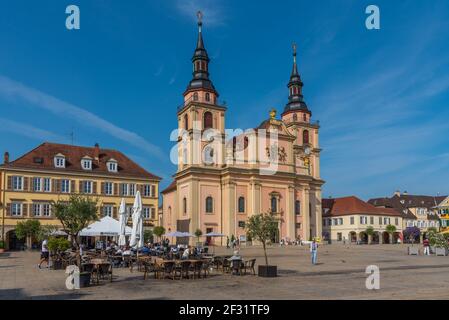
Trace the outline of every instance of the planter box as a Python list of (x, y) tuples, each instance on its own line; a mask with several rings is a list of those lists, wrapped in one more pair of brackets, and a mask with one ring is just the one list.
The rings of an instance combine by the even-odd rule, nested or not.
[(258, 268), (258, 276), (263, 277), (277, 277), (277, 266), (271, 266), (259, 265)]
[(81, 272), (79, 278), (80, 284), (80, 288), (86, 287), (90, 286), (91, 278), (91, 273), (87, 272)]
[(448, 252), (449, 251), (445, 248), (441, 248), (437, 247), (436, 249), (435, 247), (435, 252), (436, 256), (447, 256)]
[(419, 255), (419, 247), (408, 247), (408, 254), (411, 255)]
[(56, 261), (52, 261), (52, 264), (53, 270), (59, 270), (63, 269), (62, 262), (63, 261), (57, 260)]

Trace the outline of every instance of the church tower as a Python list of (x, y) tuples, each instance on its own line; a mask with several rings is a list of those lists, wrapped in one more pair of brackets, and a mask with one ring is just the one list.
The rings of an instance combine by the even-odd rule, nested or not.
[[(210, 60), (203, 41), (202, 18), (202, 14), (199, 10), (197, 14), (198, 20), (198, 38), (196, 48), (191, 60), (193, 67), (192, 79), (189, 83), (184, 93), (184, 103), (178, 109), (178, 126), (180, 134), (180, 142), (178, 152), (178, 172), (190, 167), (220, 167), (224, 162), (224, 149), (225, 115), (226, 107), (219, 105), (218, 100), (219, 95), (212, 82), (209, 77), (209, 64)], [(203, 134), (206, 132), (210, 134)]]

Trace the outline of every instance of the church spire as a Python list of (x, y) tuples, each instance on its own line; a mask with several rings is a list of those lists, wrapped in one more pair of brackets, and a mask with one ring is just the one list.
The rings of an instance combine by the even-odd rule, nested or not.
[(212, 93), (216, 96), (218, 96), (214, 86), (209, 78), (208, 66), (210, 61), (206, 50), (204, 44), (202, 32), (203, 20), (202, 22), (203, 16), (202, 11), (198, 11), (197, 15), (198, 19), (198, 36), (197, 45), (192, 58), (193, 70), (193, 78), (190, 82), (184, 94), (185, 95), (190, 92), (195, 91), (207, 91)]
[(297, 66), (297, 47), (295, 43), (293, 43), (293, 66), (292, 71), (289, 82), (287, 86), (289, 90), (289, 95), (288, 102), (284, 110), (284, 113), (293, 110), (302, 110), (310, 113), (306, 104), (303, 98), (302, 91), (303, 83), (299, 74)]

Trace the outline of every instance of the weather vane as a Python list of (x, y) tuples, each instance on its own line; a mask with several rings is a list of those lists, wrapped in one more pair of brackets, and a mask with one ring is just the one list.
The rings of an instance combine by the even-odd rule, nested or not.
[(203, 13), (200, 11), (197, 12), (198, 23), (200, 24), (202, 23)]
[(294, 41), (292, 45), (293, 49), (293, 54), (296, 55), (297, 51), (297, 46), (295, 42)]

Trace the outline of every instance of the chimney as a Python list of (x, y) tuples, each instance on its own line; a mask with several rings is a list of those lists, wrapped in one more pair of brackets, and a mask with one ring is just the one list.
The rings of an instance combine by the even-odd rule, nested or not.
[(99, 161), (100, 152), (100, 148), (98, 143), (96, 143), (94, 149), (94, 159), (97, 161)]
[(6, 151), (4, 154), (4, 164), (8, 164), (9, 162), (9, 152)]

